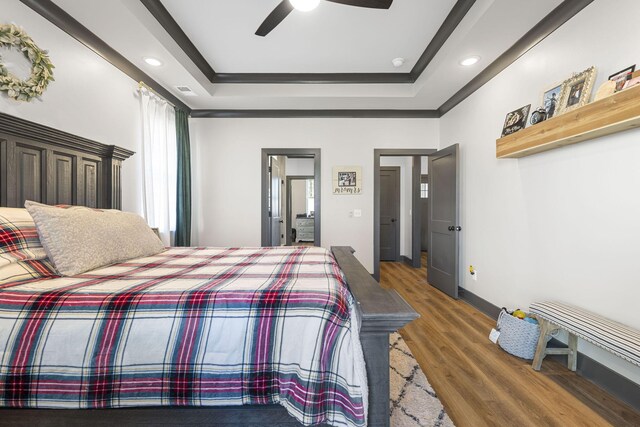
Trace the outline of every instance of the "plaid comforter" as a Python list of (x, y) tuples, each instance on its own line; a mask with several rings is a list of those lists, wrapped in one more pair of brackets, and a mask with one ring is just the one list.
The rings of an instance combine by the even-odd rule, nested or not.
[(367, 390), (364, 361), (358, 335), (358, 322), (351, 295), (332, 255), (322, 248), (172, 248), (156, 256), (132, 260), (77, 276), (0, 285), (0, 406), (40, 408), (106, 408), (144, 406), (207, 406), (281, 403), (293, 417), (306, 425), (323, 422), (335, 425), (364, 426)]

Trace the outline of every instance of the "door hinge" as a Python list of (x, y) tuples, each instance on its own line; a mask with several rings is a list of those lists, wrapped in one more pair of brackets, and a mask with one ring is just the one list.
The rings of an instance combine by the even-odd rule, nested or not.
[(270, 165), (268, 168), (268, 172), (271, 173), (272, 172), (272, 168)]

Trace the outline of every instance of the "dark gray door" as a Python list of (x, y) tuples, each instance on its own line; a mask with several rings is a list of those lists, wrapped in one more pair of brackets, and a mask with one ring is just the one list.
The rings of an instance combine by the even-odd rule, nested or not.
[(283, 196), (282, 192), (284, 175), (283, 170), (283, 158), (280, 156), (274, 156), (271, 158), (270, 181), (271, 184), (270, 189), (271, 235), (271, 241), (270, 246), (281, 246), (282, 242), (283, 232), (282, 234), (284, 219), (282, 209)]
[(429, 156), (429, 167), (428, 182), (429, 186), (428, 245), (429, 250), (427, 270), (428, 280), (430, 284), (454, 298), (458, 298), (459, 262), (459, 237), (461, 229), (459, 225), (459, 189), (458, 166), (458, 145), (456, 144), (439, 151)]
[(421, 229), (421, 251), (428, 251), (428, 175), (424, 174), (425, 175), (421, 175), (420, 197)]
[(400, 167), (380, 167), (380, 261), (399, 261), (400, 255)]

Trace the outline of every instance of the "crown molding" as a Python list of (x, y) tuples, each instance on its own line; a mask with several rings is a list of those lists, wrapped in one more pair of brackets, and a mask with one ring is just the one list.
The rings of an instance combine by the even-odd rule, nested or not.
[(409, 74), (414, 81), (418, 79), (458, 26), (467, 14), (471, 7), (475, 4), (476, 0), (458, 0), (436, 33), (433, 38), (420, 57)]
[(593, 0), (566, 0), (548, 14), (506, 51), (490, 64), (468, 83), (438, 108), (441, 116), (444, 115), (500, 73), (535, 46), (573, 17), (587, 6), (593, 2)]
[(412, 69), (410, 73), (217, 73), (191, 41), (160, 0), (140, 0), (141, 2), (190, 59), (203, 73), (210, 82), (218, 84), (411, 84), (415, 82), (448, 39), (473, 5), (476, 0), (458, 0)]
[(191, 118), (296, 118), (406, 118), (417, 119), (432, 118), (439, 118), (440, 116), (437, 110), (391, 110), (387, 109), (349, 110), (296, 110), (292, 109), (284, 110), (267, 110), (263, 109), (257, 110), (213, 110), (193, 110), (191, 113)]
[[(591, 3), (594, 0), (565, 0), (494, 61), (436, 110), (395, 110), (391, 109), (371, 110), (220, 110), (193, 110), (178, 98), (50, 0), (20, 0), (26, 5), (96, 53), (136, 81), (143, 81), (159, 94), (177, 106), (190, 113), (192, 118), (295, 118), (440, 118), (505, 69)], [(458, 0), (411, 73), (252, 73), (215, 73), (212, 67), (207, 73), (204, 58), (200, 61), (201, 71), (218, 83), (291, 84), (383, 84), (387, 83), (412, 84), (453, 32), (473, 5), (475, 0)], [(159, 0), (140, 0), (158, 20), (185, 52), (194, 61), (197, 50), (172, 18)]]
[(212, 84), (215, 80), (216, 73), (204, 57), (199, 51), (179, 25), (173, 18), (168, 11), (160, 1), (148, 0), (140, 0), (141, 2), (166, 31), (167, 31), (178, 45)]
[(142, 81), (163, 97), (178, 107), (190, 113), (192, 109), (148, 75), (84, 26), (65, 11), (50, 0), (19, 0), (24, 4), (39, 14), (78, 41), (83, 44), (137, 82)]

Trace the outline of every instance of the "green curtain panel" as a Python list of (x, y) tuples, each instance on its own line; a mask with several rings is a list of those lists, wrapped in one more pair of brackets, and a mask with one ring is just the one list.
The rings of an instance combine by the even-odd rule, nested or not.
[(188, 114), (183, 110), (175, 108), (177, 144), (177, 192), (175, 246), (190, 246), (191, 242), (191, 172), (190, 143), (188, 121)]

